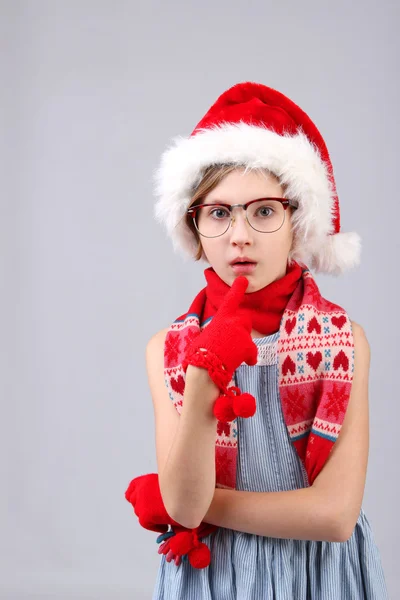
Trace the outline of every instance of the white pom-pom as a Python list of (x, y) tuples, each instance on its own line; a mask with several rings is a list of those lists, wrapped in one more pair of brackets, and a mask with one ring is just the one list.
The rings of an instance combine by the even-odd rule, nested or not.
[(317, 272), (325, 273), (335, 275), (339, 275), (359, 265), (361, 252), (361, 238), (358, 233), (350, 232), (327, 235), (318, 247), (313, 252), (311, 258), (311, 267)]

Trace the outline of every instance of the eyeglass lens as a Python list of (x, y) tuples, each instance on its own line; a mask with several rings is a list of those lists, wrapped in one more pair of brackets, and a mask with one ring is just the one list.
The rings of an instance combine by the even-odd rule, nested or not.
[[(277, 231), (282, 225), (285, 219), (285, 210), (281, 202), (274, 200), (260, 200), (249, 205), (246, 212), (248, 221), (251, 227), (257, 231), (265, 233)], [(209, 207), (205, 206), (201, 207), (197, 212), (195, 223), (200, 234), (206, 237), (216, 237), (222, 235), (228, 230), (231, 220), (231, 213), (226, 207), (222, 206), (213, 205)], [(237, 207), (236, 210), (242, 210)]]

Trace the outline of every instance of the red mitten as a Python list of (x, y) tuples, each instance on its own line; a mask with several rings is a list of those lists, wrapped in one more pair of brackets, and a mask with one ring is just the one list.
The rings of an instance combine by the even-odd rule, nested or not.
[(249, 283), (246, 277), (240, 275), (234, 282), (211, 321), (192, 342), (186, 352), (182, 365), (185, 372), (189, 364), (196, 366), (204, 366), (208, 369), (210, 376), (218, 387), (225, 387), (231, 380), (235, 369), (243, 362), (253, 366), (257, 361), (257, 347), (251, 338), (252, 320), (248, 311), (239, 307)]
[(182, 557), (187, 555), (190, 563), (193, 567), (199, 569), (204, 568), (210, 564), (211, 556), (210, 550), (205, 543), (200, 542), (201, 539), (216, 531), (219, 527), (202, 522), (197, 528), (176, 533), (173, 531), (163, 534), (157, 538), (157, 543), (162, 542), (159, 548), (158, 553), (166, 555), (167, 562), (173, 560), (178, 567), (181, 562)]
[(248, 311), (239, 307), (249, 283), (246, 277), (242, 276), (236, 279), (211, 321), (191, 343), (182, 362), (185, 373), (189, 364), (207, 369), (210, 377), (223, 393), (217, 400), (214, 406), (214, 414), (221, 421), (233, 420), (236, 416), (249, 417), (255, 413), (256, 405), (254, 397), (249, 394), (241, 394), (238, 388), (227, 388), (237, 367), (244, 362), (254, 366), (257, 362), (258, 349), (251, 336), (252, 320)]
[(131, 481), (125, 493), (126, 500), (132, 504), (134, 511), (138, 518), (141, 526), (149, 530), (159, 532), (167, 532), (169, 524), (173, 525), (177, 530), (187, 529), (175, 521), (168, 515), (163, 502), (159, 485), (158, 473), (151, 473), (137, 477)]
[[(137, 477), (131, 481), (125, 493), (125, 497), (133, 506), (135, 514), (139, 517), (139, 522), (143, 528), (163, 533), (157, 539), (157, 543), (164, 542), (160, 545), (159, 552), (167, 555), (168, 562), (174, 559), (176, 566), (180, 564), (182, 557), (187, 554), (191, 565), (196, 568), (203, 568), (210, 563), (210, 552), (208, 547), (198, 540), (217, 530), (219, 527), (202, 522), (197, 528), (189, 529), (181, 525), (172, 519), (166, 511), (162, 500), (157, 473), (152, 473)], [(173, 525), (174, 531), (168, 531), (168, 525)]]

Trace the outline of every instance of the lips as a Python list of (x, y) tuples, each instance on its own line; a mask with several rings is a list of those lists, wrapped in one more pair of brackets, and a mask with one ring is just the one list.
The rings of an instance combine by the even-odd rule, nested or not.
[(253, 260), (248, 257), (243, 256), (233, 260), (230, 263), (231, 266), (235, 264), (257, 264), (256, 261)]
[(256, 263), (252, 262), (238, 262), (230, 265), (230, 266), (234, 273), (239, 274), (251, 274), (255, 269), (257, 265)]

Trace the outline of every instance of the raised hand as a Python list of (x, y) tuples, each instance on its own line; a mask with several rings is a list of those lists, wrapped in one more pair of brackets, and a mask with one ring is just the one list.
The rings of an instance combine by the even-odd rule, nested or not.
[(210, 377), (222, 393), (215, 402), (213, 409), (214, 415), (221, 421), (228, 422), (233, 420), (237, 415), (246, 418), (252, 416), (256, 409), (256, 402), (254, 397), (248, 393), (241, 394), (239, 388), (227, 388), (237, 367), (244, 362), (254, 366), (257, 362), (258, 348), (251, 337), (252, 321), (249, 311), (239, 307), (249, 283), (247, 279), (243, 276), (236, 279), (211, 321), (193, 341), (187, 350), (182, 363), (185, 372), (190, 364), (207, 370)]
[(183, 363), (183, 367), (186, 371), (188, 365), (201, 366), (208, 368), (211, 379), (222, 389), (229, 383), (236, 368), (245, 361), (249, 366), (257, 363), (257, 347), (251, 338), (252, 320), (249, 311), (239, 307), (249, 283), (246, 277), (242, 276), (236, 279), (225, 297), (218, 310), (210, 322), (193, 341), (186, 352)]

